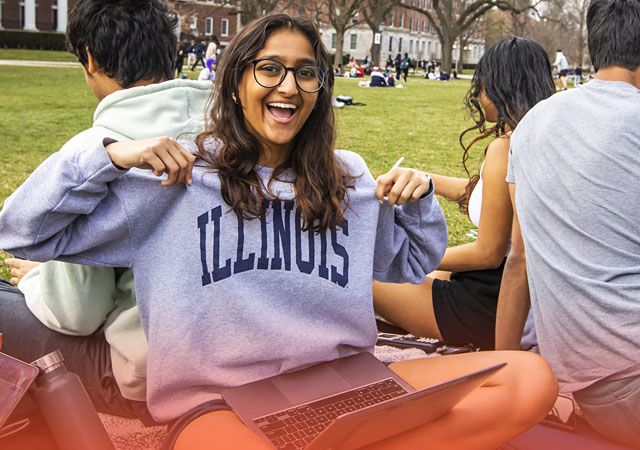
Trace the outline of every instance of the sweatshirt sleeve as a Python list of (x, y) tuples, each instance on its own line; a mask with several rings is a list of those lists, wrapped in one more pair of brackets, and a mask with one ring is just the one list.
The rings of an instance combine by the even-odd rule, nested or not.
[(113, 165), (102, 143), (91, 149), (80, 151), (61, 151), (52, 155), (39, 166), (31, 175), (4, 203), (0, 216), (0, 248), (18, 257), (38, 261), (57, 259), (87, 265), (131, 267), (134, 244), (122, 196), (112, 188), (119, 177), (126, 173)]
[(49, 261), (38, 266), (30, 271), (20, 282), (19, 287), (24, 294), (27, 306), (36, 317), (47, 327), (64, 334), (73, 335), (89, 335), (96, 331), (104, 322), (108, 314), (115, 308), (116, 288), (115, 270), (111, 268), (86, 266), (56, 261)]
[(385, 202), (380, 208), (375, 247), (373, 276), (375, 280), (396, 283), (408, 282), (418, 284), (424, 281), (426, 275), (438, 267), (446, 249), (448, 241), (448, 233), (445, 219), (432, 188), (430, 193), (424, 197), (414, 202), (408, 202), (401, 206), (390, 206)]

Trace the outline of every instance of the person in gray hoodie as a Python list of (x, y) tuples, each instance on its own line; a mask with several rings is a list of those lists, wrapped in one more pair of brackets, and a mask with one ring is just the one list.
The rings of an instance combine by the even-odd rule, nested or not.
[[(62, 351), (67, 367), (80, 376), (96, 408), (100, 411), (127, 417), (138, 417), (148, 424), (152, 423), (146, 407), (146, 375), (147, 343), (139, 318), (132, 273), (129, 268), (108, 268), (51, 261), (39, 265), (12, 257), (7, 262), (11, 267), (18, 290), (2, 279), (0, 286), (0, 332), (4, 333), (4, 352), (26, 361), (32, 361), (57, 348)], [(67, 32), (69, 48), (83, 64), (86, 82), (100, 102), (94, 113), (93, 126), (70, 139), (61, 149), (63, 153), (88, 145), (107, 136), (120, 140), (166, 136), (193, 139), (204, 127), (206, 103), (211, 95), (211, 83), (186, 80), (171, 80), (177, 45), (173, 15), (162, 2), (155, 0), (118, 0), (112, 1), (80, 0), (70, 14)]]
[[(334, 150), (333, 79), (329, 57), (313, 21), (280, 14), (259, 18), (239, 32), (226, 50), (207, 129), (194, 143), (165, 137), (136, 141), (97, 140), (92, 146), (52, 154), (5, 202), (0, 215), (0, 247), (32, 259), (57, 258), (78, 263), (133, 268), (140, 316), (148, 341), (148, 406), (155, 420), (177, 420), (165, 448), (268, 448), (220, 399), (222, 389), (357, 353), (372, 352), (377, 336), (372, 300), (372, 280), (419, 283), (439, 263), (447, 245), (446, 223), (429, 178), (417, 170), (395, 167), (375, 181), (362, 158), (353, 152)], [(541, 357), (525, 352), (484, 352), (397, 362), (389, 366), (417, 389), (503, 361), (509, 364), (442, 418), (379, 443), (378, 448), (422, 448), (425, 442), (435, 448), (494, 448), (543, 418), (556, 398), (555, 379)]]

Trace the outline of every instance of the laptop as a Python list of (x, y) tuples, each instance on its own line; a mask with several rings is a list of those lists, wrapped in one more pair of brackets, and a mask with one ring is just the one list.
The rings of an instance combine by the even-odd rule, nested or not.
[(247, 426), (264, 438), (274, 448), (280, 450), (306, 449), (311, 450), (342, 449), (346, 450), (358, 448), (433, 421), (450, 411), (457, 403), (482, 384), (486, 379), (506, 365), (502, 363), (417, 391), (370, 353), (361, 353), (319, 364), (297, 371), (230, 388), (222, 392), (222, 397)]

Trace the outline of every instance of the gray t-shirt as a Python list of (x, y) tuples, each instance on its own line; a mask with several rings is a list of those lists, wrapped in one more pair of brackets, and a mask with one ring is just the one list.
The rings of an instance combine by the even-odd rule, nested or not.
[(532, 308), (541, 354), (550, 364), (560, 383), (561, 391), (572, 392), (607, 377), (613, 379), (640, 374), (640, 90), (628, 83), (593, 80), (581, 88), (559, 93), (535, 106), (519, 124), (512, 137), (507, 181), (516, 184), (516, 203), (525, 246)]

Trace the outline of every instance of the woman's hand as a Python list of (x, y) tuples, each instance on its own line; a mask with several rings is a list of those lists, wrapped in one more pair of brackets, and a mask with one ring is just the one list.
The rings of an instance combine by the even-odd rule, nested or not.
[(116, 142), (109, 144), (105, 147), (114, 165), (127, 169), (134, 167), (151, 170), (157, 177), (165, 173), (169, 176), (161, 183), (165, 186), (180, 183), (192, 184), (191, 172), (196, 157), (179, 144), (175, 139), (167, 137), (152, 138), (152, 139)]
[(382, 204), (386, 196), (390, 205), (401, 205), (407, 201), (414, 201), (418, 199), (429, 190), (431, 181), (423, 172), (414, 169), (397, 167), (391, 170), (387, 173), (377, 178), (376, 197)]

